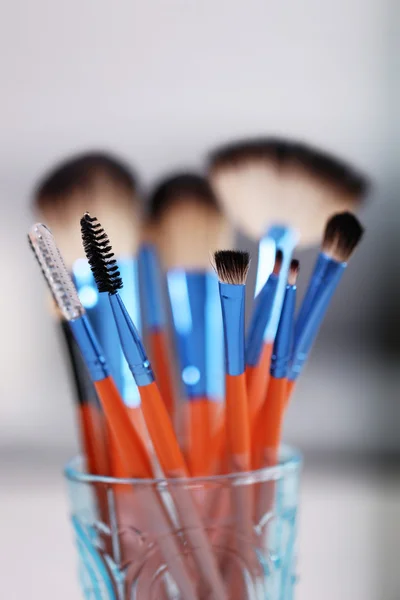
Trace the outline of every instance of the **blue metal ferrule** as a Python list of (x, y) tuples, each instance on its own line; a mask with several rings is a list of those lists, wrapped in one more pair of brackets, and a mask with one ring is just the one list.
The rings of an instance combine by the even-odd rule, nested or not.
[(139, 334), (119, 294), (109, 295), (109, 299), (114, 316), (122, 348), (126, 359), (138, 387), (150, 385), (154, 380), (154, 375)]
[(109, 376), (109, 371), (102, 351), (89, 320), (85, 314), (82, 317), (68, 322), (74, 337), (78, 345), (85, 363), (88, 369), (91, 378), (94, 382), (99, 381)]
[(139, 275), (144, 297), (143, 308), (144, 323), (146, 328), (152, 330), (164, 328), (166, 324), (166, 317), (163, 302), (163, 295), (161, 271), (156, 250), (153, 244), (146, 243), (141, 246), (138, 255)]
[(289, 268), (293, 251), (298, 241), (298, 233), (293, 229), (286, 226), (275, 225), (270, 228), (259, 244), (259, 257), (257, 271), (256, 295), (259, 292), (263, 284), (272, 272), (275, 259), (276, 250), (280, 249), (283, 254), (283, 259), (279, 276), (279, 281), (272, 308), (271, 316), (264, 332), (264, 341), (269, 342), (274, 341), (277, 330), (283, 303)]
[(172, 312), (177, 349), (178, 362), (186, 398), (191, 399), (206, 397), (210, 400), (221, 401), (224, 395), (223, 356), (223, 338), (222, 319), (219, 299), (218, 280), (215, 274), (209, 271), (187, 271), (183, 269), (172, 269), (167, 274), (168, 289)]
[(295, 333), (295, 337), (299, 337), (307, 321), (308, 314), (312, 306), (318, 290), (323, 283), (327, 273), (331, 264), (339, 264), (330, 257), (324, 253), (320, 252), (318, 255), (308, 286), (302, 301), (296, 320)]
[(321, 280), (321, 284), (315, 293), (306, 318), (300, 332), (296, 328), (293, 352), (292, 355), (292, 362), (289, 373), (289, 380), (296, 380), (302, 371), (317, 335), (332, 298), (347, 265), (346, 263), (339, 263), (335, 261), (331, 261), (327, 267), (324, 276)]
[(222, 314), (224, 334), (225, 350), (225, 362), (226, 374), (234, 376), (241, 375), (245, 369), (244, 327), (245, 319), (245, 286), (228, 284), (219, 282), (219, 286)]
[(246, 338), (246, 364), (250, 366), (256, 366), (259, 362), (263, 346), (264, 333), (268, 324), (271, 314), (274, 300), (279, 280), (278, 276), (272, 273), (256, 298), (255, 297), (254, 306), (248, 331)]
[(271, 375), (276, 378), (282, 378), (286, 377), (288, 373), (293, 341), (295, 308), (296, 304), (296, 286), (288, 285), (287, 284), (279, 323), (274, 343), (270, 371)]

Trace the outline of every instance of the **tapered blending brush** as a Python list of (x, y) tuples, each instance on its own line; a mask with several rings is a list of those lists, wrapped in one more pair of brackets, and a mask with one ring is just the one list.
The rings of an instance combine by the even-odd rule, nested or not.
[(264, 334), (271, 317), (274, 300), (276, 295), (283, 256), (282, 250), (277, 250), (275, 258), (275, 263), (272, 272), (260, 292), (255, 299), (254, 306), (246, 339), (246, 379), (249, 410), (250, 429), (252, 430), (256, 418), (265, 396), (265, 391), (272, 351), (270, 344), (264, 344)]
[(294, 346), (289, 376), (288, 397), (292, 392), (296, 381), (302, 371), (334, 293), (346, 268), (349, 259), (362, 238), (364, 230), (358, 219), (350, 213), (344, 212), (333, 216), (328, 222), (326, 226), (321, 252), (318, 256), (314, 270), (296, 321)]
[(218, 282), (210, 263), (210, 256), (217, 248), (231, 246), (231, 229), (223, 215), (208, 182), (204, 178), (192, 173), (182, 173), (162, 181), (156, 188), (150, 199), (150, 216), (157, 229), (157, 244), (159, 256), (167, 275), (168, 290), (174, 326), (180, 382), (184, 398), (183, 416), (184, 445), (191, 474), (195, 476), (209, 475), (210, 453), (210, 437), (218, 428), (222, 410), (223, 385), (223, 336), (221, 315), (219, 305)]
[(270, 377), (266, 397), (259, 413), (255, 424), (253, 444), (253, 465), (257, 470), (266, 464), (270, 466), (276, 463), (277, 459), (287, 395), (287, 382), (294, 332), (294, 321), (296, 301), (296, 285), (299, 268), (298, 260), (292, 260), (289, 271), (283, 306), (274, 345), (271, 362)]
[[(142, 408), (148, 430), (158, 459), (162, 469), (167, 477), (184, 478), (188, 476), (188, 470), (165, 405), (162, 399), (149, 361), (137, 330), (129, 315), (119, 294), (123, 284), (114, 255), (107, 235), (96, 218), (86, 213), (81, 220), (81, 228), (83, 245), (100, 293), (107, 293), (118, 330), (123, 351), (140, 392)], [(197, 565), (204, 581), (208, 583), (216, 598), (225, 598), (224, 585), (218, 570), (207, 535), (204, 530), (190, 491), (178, 485), (171, 490), (178, 512), (188, 539), (192, 546)]]
[[(138, 392), (130, 374), (119, 346), (118, 333), (111, 317), (111, 312), (108, 302), (99, 295), (91, 273), (83, 254), (79, 229), (76, 225), (85, 210), (96, 210), (106, 224), (110, 231), (117, 232), (115, 248), (126, 283), (124, 294), (125, 303), (138, 320), (139, 310), (137, 277), (135, 255), (138, 248), (140, 203), (136, 179), (127, 166), (117, 158), (103, 152), (93, 152), (76, 156), (56, 166), (37, 186), (34, 199), (34, 210), (50, 226), (56, 237), (90, 321), (105, 351), (110, 368), (118, 387), (127, 405), (132, 407), (132, 416), (137, 419)], [(88, 378), (84, 370), (81, 379)], [(90, 389), (90, 384), (86, 383), (86, 388)]]
[[(79, 347), (86, 366), (97, 391), (104, 413), (116, 439), (130, 477), (149, 479), (153, 477), (152, 466), (146, 449), (130, 419), (122, 399), (110, 374), (109, 369), (89, 320), (50, 231), (43, 224), (36, 224), (32, 228), (29, 235), (33, 249), (57, 304), (70, 328)], [(157, 541), (174, 578), (183, 594), (192, 600), (197, 600), (197, 595), (194, 586), (181, 557), (181, 550), (175, 538), (165, 535), (169, 531), (171, 526), (159, 499), (152, 491), (141, 489), (135, 492), (140, 495), (143, 503), (141, 507), (142, 518), (147, 515), (148, 519), (147, 525), (159, 534)]]

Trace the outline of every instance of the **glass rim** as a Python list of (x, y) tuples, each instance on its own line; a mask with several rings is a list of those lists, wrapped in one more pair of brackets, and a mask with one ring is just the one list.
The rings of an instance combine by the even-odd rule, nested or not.
[(63, 470), (64, 476), (67, 480), (78, 483), (98, 483), (114, 485), (134, 485), (149, 486), (182, 485), (195, 487), (204, 484), (230, 482), (234, 481), (238, 483), (246, 484), (270, 481), (280, 479), (286, 474), (300, 469), (302, 465), (303, 459), (302, 454), (296, 449), (290, 446), (284, 445), (280, 449), (280, 455), (283, 461), (276, 465), (264, 467), (260, 469), (246, 472), (237, 472), (231, 473), (197, 477), (171, 478), (155, 477), (157, 478), (118, 478), (110, 476), (104, 476), (88, 474), (79, 470), (78, 465), (83, 459), (82, 455), (78, 455), (68, 461)]

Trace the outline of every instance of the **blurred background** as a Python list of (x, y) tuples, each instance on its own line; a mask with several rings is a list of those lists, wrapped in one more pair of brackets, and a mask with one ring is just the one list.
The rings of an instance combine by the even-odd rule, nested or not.
[[(335, 298), (288, 416), (284, 438), (304, 451), (306, 457), (301, 524), (298, 599), (303, 600), (399, 600), (400, 586), (394, 558), (400, 537), (399, 328), (400, 279), (397, 268), (399, 205), (399, 15), (395, 0), (357, 0), (322, 3), (315, 0), (279, 3), (261, 1), (199, 2), (184, 0), (109, 3), (103, 0), (61, 3), (15, 1), (1, 8), (0, 29), (0, 216), (3, 227), (0, 243), (3, 265), (0, 323), (2, 342), (2, 376), (0, 380), (0, 573), (6, 598), (80, 598), (75, 579), (74, 548), (68, 526), (61, 467), (76, 450), (72, 392), (61, 356), (61, 346), (44, 305), (44, 287), (26, 243), (26, 232), (32, 220), (30, 205), (32, 189), (40, 176), (56, 162), (77, 151), (107, 149), (126, 159), (138, 171), (145, 187), (172, 169), (202, 167), (208, 149), (226, 140), (263, 134), (285, 135), (317, 144), (351, 161), (371, 176), (375, 187), (361, 215), (367, 233)], [(312, 266), (316, 250), (300, 253), (303, 285)], [(240, 237), (242, 247), (252, 247), (248, 241)]]

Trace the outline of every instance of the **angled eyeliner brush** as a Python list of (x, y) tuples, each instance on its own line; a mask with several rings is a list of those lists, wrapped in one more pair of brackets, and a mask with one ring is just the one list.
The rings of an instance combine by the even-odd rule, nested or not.
[[(96, 218), (86, 213), (81, 220), (81, 228), (83, 245), (100, 293), (108, 294), (125, 356), (140, 392), (142, 407), (147, 427), (162, 469), (167, 477), (182, 478), (188, 477), (188, 470), (176, 438), (171, 421), (155, 380), (152, 368), (137, 330), (128, 313), (119, 294), (123, 284), (109, 239)], [(224, 587), (207, 535), (204, 530), (190, 491), (178, 485), (171, 490), (181, 522), (185, 529), (185, 534), (192, 546), (196, 562), (202, 577), (203, 582), (208, 584), (216, 599), (226, 599)]]
[[(108, 422), (119, 445), (119, 449), (131, 477), (149, 479), (153, 478), (153, 472), (148, 454), (128, 415), (123, 401), (109, 372), (108, 366), (86, 314), (51, 233), (43, 224), (37, 224), (32, 227), (29, 236), (40, 266), (60, 310), (68, 323), (80, 349), (85, 363), (96, 389)], [(192, 581), (187, 571), (181, 555), (181, 550), (175, 538), (160, 534), (157, 538), (157, 542), (177, 584), (184, 595), (192, 600), (198, 600)], [(147, 526), (154, 531), (166, 532), (170, 530), (170, 523), (159, 498), (150, 490), (140, 489), (136, 493), (141, 495), (141, 514), (150, 516)]]

